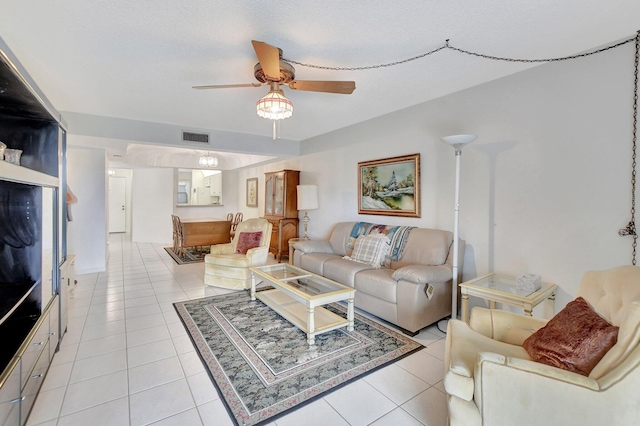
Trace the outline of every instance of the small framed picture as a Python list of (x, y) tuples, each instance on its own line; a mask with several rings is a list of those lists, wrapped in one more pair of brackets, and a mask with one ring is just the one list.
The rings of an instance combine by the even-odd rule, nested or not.
[(258, 177), (254, 178), (250, 178), (246, 180), (246, 207), (258, 207)]

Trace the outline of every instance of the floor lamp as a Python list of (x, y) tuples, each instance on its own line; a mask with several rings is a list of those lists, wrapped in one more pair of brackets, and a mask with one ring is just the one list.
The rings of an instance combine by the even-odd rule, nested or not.
[(459, 255), (458, 251), (459, 229), (459, 203), (460, 181), (460, 166), (461, 162), (462, 148), (476, 139), (477, 135), (468, 135), (462, 134), (443, 137), (441, 140), (451, 146), (455, 149), (456, 166), (455, 189), (454, 222), (453, 251), (453, 267), (452, 290), (452, 301), (451, 318), (457, 318), (458, 272), (458, 261)]

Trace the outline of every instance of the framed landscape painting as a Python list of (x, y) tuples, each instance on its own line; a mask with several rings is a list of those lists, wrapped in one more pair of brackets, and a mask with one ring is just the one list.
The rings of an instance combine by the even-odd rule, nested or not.
[(246, 180), (246, 207), (258, 207), (258, 178), (250, 178)]
[(363, 162), (358, 163), (358, 180), (359, 192), (358, 213), (363, 214), (414, 217), (420, 217), (420, 153), (403, 156)]

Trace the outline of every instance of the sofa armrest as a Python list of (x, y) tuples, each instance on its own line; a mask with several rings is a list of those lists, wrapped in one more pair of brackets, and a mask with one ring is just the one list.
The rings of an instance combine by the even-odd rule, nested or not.
[(232, 243), (226, 243), (224, 244), (220, 244), (212, 245), (210, 248), (210, 254), (230, 254), (234, 253), (234, 249)]
[(439, 282), (446, 282), (452, 279), (452, 270), (450, 266), (444, 265), (431, 266), (427, 265), (413, 264), (415, 265), (407, 265), (397, 269), (392, 275), (392, 279), (396, 281), (403, 280), (419, 284)]
[(269, 250), (269, 246), (263, 246), (261, 247), (257, 247), (247, 250), (246, 256), (251, 266), (257, 266), (265, 264), (268, 256)]
[[(604, 417), (611, 416), (615, 409), (591, 410), (586, 407), (600, 407), (607, 398), (599, 392), (600, 388), (597, 381), (585, 376), (529, 360), (507, 357), (494, 353), (479, 352), (474, 373), (474, 390), (473, 399), (481, 414), (484, 424), (509, 424), (530, 425), (553, 424), (603, 424), (602, 419), (591, 421), (595, 413), (585, 414), (591, 411), (605, 411)], [(610, 404), (616, 405), (615, 398), (611, 398)], [(603, 417), (597, 413), (595, 417)]]
[(296, 242), (293, 247), (297, 250), (299, 250), (304, 253), (333, 253), (330, 243), (328, 241), (316, 240), (305, 240)]
[(522, 346), (524, 340), (548, 322), (548, 320), (539, 318), (526, 316), (508, 311), (495, 309), (488, 309), (480, 307), (474, 307), (472, 310), (469, 323), (471, 329), (492, 339), (518, 346)]

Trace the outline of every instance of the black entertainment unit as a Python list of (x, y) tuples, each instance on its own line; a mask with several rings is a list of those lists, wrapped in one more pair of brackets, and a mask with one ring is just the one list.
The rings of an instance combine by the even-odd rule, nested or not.
[(60, 284), (60, 267), (65, 255), (65, 227), (61, 219), (66, 213), (64, 201), (65, 171), (62, 166), (65, 147), (65, 128), (60, 116), (42, 94), (0, 37), (0, 141), (9, 149), (22, 151), (19, 160), (13, 163), (0, 158), (0, 426), (24, 425), (65, 330), (66, 306)]

